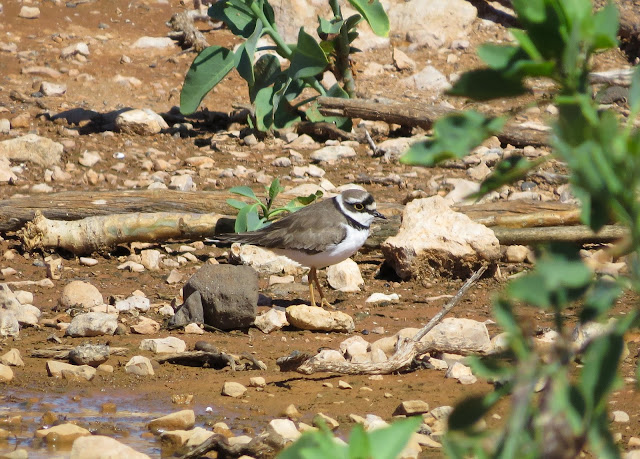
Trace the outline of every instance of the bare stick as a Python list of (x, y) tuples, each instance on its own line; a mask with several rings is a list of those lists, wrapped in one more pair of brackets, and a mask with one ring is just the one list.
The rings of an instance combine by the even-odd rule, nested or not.
[(483, 275), (487, 268), (487, 265), (483, 265), (466, 281), (456, 294), (423, 328), (417, 332), (412, 341), (418, 342), (442, 320), (460, 300), (466, 293), (471, 286)]
[(213, 434), (213, 435), (187, 453), (180, 457), (180, 459), (193, 459), (202, 457), (209, 451), (218, 451), (218, 458), (236, 458), (245, 455), (256, 457), (265, 457), (269, 452), (273, 452), (270, 446), (266, 445), (262, 436), (255, 437), (251, 442), (244, 444), (240, 444), (230, 445), (227, 438), (221, 434)]
[(387, 361), (379, 363), (343, 363), (329, 362), (318, 360), (317, 355), (303, 362), (295, 371), (305, 374), (311, 374), (317, 372), (330, 372), (344, 374), (388, 374), (402, 370), (410, 366), (416, 356), (424, 353), (432, 347), (432, 343), (422, 343), (418, 341), (439, 323), (444, 317), (460, 300), (468, 290), (480, 277), (487, 268), (486, 264), (475, 272), (465, 283), (454, 297), (412, 339), (399, 339), (396, 347), (396, 351)]

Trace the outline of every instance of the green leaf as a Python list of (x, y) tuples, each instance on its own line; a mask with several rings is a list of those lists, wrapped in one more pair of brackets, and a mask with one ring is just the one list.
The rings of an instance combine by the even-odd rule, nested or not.
[(250, 198), (258, 202), (260, 202), (260, 201), (256, 196), (254, 192), (250, 187), (246, 186), (235, 186), (237, 187), (233, 187), (228, 191), (231, 193), (237, 194), (242, 196)]
[(485, 396), (478, 395), (469, 397), (457, 403), (453, 411), (448, 418), (449, 429), (454, 430), (465, 430), (471, 427), (483, 417), (494, 404), (488, 404)]
[(475, 100), (482, 101), (498, 98), (513, 97), (521, 95), (527, 92), (521, 77), (507, 77), (503, 72), (492, 69), (479, 69), (466, 72), (457, 80), (453, 86), (447, 93), (451, 95), (468, 97)]
[(538, 60), (543, 60), (542, 56), (529, 36), (526, 32), (520, 29), (509, 29), (509, 30), (519, 44), (522, 49), (531, 59)]
[(613, 438), (609, 428), (610, 422), (606, 412), (602, 412), (597, 418), (593, 420), (588, 427), (587, 437), (590, 448), (593, 452), (594, 456), (600, 459), (620, 459), (620, 452)]
[(349, 2), (364, 18), (368, 23), (373, 31), (376, 35), (385, 37), (388, 36), (390, 28), (389, 19), (379, 0), (349, 0)]
[(253, 104), (259, 91), (274, 84), (278, 77), (281, 77), (282, 73), (279, 59), (275, 56), (271, 54), (262, 55), (255, 63), (253, 68), (254, 76), (254, 84), (249, 89), (250, 99)]
[(200, 103), (207, 93), (225, 77), (230, 72), (233, 67), (233, 53), (229, 50), (223, 47), (217, 46), (212, 46), (203, 50), (194, 60), (186, 76), (180, 95), (180, 109), (181, 113), (187, 115), (196, 111)]
[(630, 109), (630, 118), (633, 122), (633, 120), (640, 112), (640, 66), (636, 66), (633, 72), (628, 101)]
[(413, 144), (410, 148), (400, 159), (401, 163), (428, 166), (432, 166), (441, 161), (454, 158), (461, 158), (468, 154), (470, 150), (479, 145), (483, 140), (499, 131), (505, 122), (504, 118), (488, 118), (474, 110), (446, 116), (435, 122), (433, 128), (434, 133), (433, 138), (426, 141)]
[(528, 22), (539, 23), (544, 21), (546, 17), (545, 0), (513, 0), (512, 3), (514, 9), (518, 15), (519, 18), (524, 19)]
[(499, 45), (490, 43), (486, 43), (478, 48), (477, 53), (480, 58), (492, 69), (498, 70), (506, 68), (512, 61), (515, 57), (522, 54), (521, 48), (509, 45)]
[(247, 203), (234, 199), (230, 198), (226, 200), (227, 204), (228, 204), (238, 210), (239, 210), (248, 205)]
[(368, 458), (372, 457), (371, 447), (369, 437), (365, 432), (363, 428), (360, 424), (356, 424), (352, 429), (349, 437), (348, 448), (349, 446), (348, 456), (353, 459)]
[(416, 431), (422, 422), (422, 418), (418, 416), (393, 422), (389, 427), (381, 428), (368, 433), (370, 445), (370, 449), (373, 459), (387, 459), (397, 457), (399, 453), (403, 450), (412, 434)]
[[(317, 102), (315, 102), (305, 111), (305, 115), (308, 120), (312, 122), (322, 122), (333, 123), (340, 129), (350, 132), (352, 128), (352, 122), (351, 118), (346, 117), (334, 116), (326, 116), (320, 113), (319, 108)], [(330, 96), (327, 91), (327, 97), (341, 97), (342, 93), (337, 93), (336, 95)], [(349, 98), (347, 94), (347, 97), (342, 98)], [(336, 84), (334, 87), (338, 85)]]
[(250, 87), (255, 84), (254, 67), (254, 56), (258, 41), (262, 34), (263, 28), (262, 23), (259, 19), (256, 23), (255, 29), (251, 36), (236, 50), (234, 57), (234, 64), (241, 77), (245, 79)]
[(340, 32), (340, 30), (345, 21), (341, 20), (333, 19), (329, 21), (319, 16), (318, 15), (318, 19), (319, 25), (317, 31), (318, 35), (322, 38), (328, 35), (334, 35)]
[(218, 21), (223, 21), (229, 28), (233, 34), (245, 38), (249, 38), (255, 29), (255, 23), (257, 19), (250, 7), (248, 3), (242, 0), (222, 0), (213, 4), (208, 10), (208, 15), (212, 18)]
[(258, 213), (258, 206), (252, 204), (253, 210), (248, 212), (246, 216), (246, 223), (247, 231), (254, 231), (264, 226), (263, 220), (260, 217)]
[(273, 202), (278, 194), (285, 190), (284, 189), (284, 188), (280, 186), (279, 178), (275, 177), (277, 178), (273, 179), (268, 190), (269, 202)]
[(589, 410), (596, 413), (606, 410), (607, 397), (613, 388), (616, 381), (618, 364), (623, 348), (623, 339), (621, 335), (611, 333), (599, 337), (592, 342), (588, 347), (583, 358), (583, 367), (580, 375), (579, 386), (583, 393)]
[(614, 305), (616, 300), (622, 293), (622, 287), (616, 282), (606, 280), (601, 278), (592, 286), (587, 294), (584, 305), (580, 313), (580, 321), (583, 323), (590, 321), (596, 320), (607, 313)]
[(619, 15), (618, 10), (614, 3), (609, 1), (604, 7), (594, 14), (593, 19), (595, 31), (594, 32), (593, 45), (595, 50), (609, 49), (618, 46), (617, 35), (619, 27)]
[(297, 44), (290, 59), (291, 63), (287, 72), (291, 79), (295, 80), (313, 77), (323, 72), (328, 65), (328, 61), (322, 49), (316, 40), (310, 35), (306, 33), (302, 26), (299, 31)]
[(257, 91), (254, 102), (255, 109), (256, 125), (257, 129), (261, 131), (268, 131), (273, 125), (273, 96), (275, 88), (274, 86), (266, 86)]
[(309, 195), (305, 197), (306, 196), (300, 196), (294, 199), (302, 205), (308, 205), (314, 202), (323, 196), (323, 192), (321, 190), (317, 190), (316, 192)]
[(334, 441), (332, 434), (323, 430), (313, 432), (306, 432), (297, 440), (279, 453), (276, 457), (278, 459), (324, 459), (328, 458), (337, 459), (342, 459), (347, 457), (346, 448)]
[(249, 214), (253, 213), (257, 214), (258, 203), (255, 204), (247, 205), (238, 211), (234, 227), (235, 232), (240, 233), (248, 231), (249, 229), (248, 225), (249, 221)]

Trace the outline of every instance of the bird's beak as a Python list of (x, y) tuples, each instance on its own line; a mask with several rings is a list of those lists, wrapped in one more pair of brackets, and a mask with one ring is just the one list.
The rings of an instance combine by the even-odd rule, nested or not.
[(387, 218), (384, 215), (377, 211), (373, 211), (373, 216), (378, 218), (385, 219)]

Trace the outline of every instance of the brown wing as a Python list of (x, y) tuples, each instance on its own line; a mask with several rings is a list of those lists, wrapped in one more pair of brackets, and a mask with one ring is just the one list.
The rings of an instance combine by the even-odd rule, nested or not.
[[(296, 249), (311, 253), (316, 253), (325, 249), (327, 244), (336, 244), (343, 240), (346, 235), (346, 230), (342, 224), (344, 218), (341, 213), (335, 213), (334, 199), (328, 199), (321, 202), (310, 205), (273, 223), (269, 226), (252, 232), (222, 235), (216, 236), (219, 240), (231, 242), (239, 242), (257, 245), (267, 248)], [(340, 217), (331, 225), (326, 227), (323, 215), (336, 215)], [(323, 222), (322, 229), (318, 224), (319, 220)]]

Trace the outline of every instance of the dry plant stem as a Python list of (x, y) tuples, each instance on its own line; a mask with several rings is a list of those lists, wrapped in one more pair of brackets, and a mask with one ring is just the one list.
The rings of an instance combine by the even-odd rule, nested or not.
[(589, 81), (593, 84), (604, 84), (627, 87), (631, 86), (631, 79), (634, 69), (630, 68), (631, 69), (616, 69), (599, 72), (593, 72), (589, 74)]
[(36, 249), (61, 248), (77, 255), (109, 250), (118, 244), (134, 242), (155, 242), (173, 239), (202, 239), (215, 233), (216, 226), (222, 216), (215, 214), (161, 213), (145, 214), (141, 213), (127, 214), (118, 214), (88, 218), (71, 222), (50, 220), (38, 213), (32, 222), (28, 223), (18, 234), (25, 248), (29, 251)]
[(180, 459), (193, 459), (203, 457), (208, 451), (216, 451), (218, 459), (225, 458), (237, 458), (243, 456), (260, 457), (264, 457), (273, 450), (264, 443), (264, 439), (260, 436), (255, 437), (252, 441), (246, 444), (242, 444), (230, 445), (227, 438), (221, 434), (213, 434), (212, 436), (186, 454), (180, 457)]
[(387, 361), (380, 363), (339, 363), (318, 361), (315, 355), (301, 364), (296, 370), (301, 373), (308, 374), (319, 372), (330, 372), (344, 374), (389, 374), (409, 367), (416, 356), (428, 351), (419, 341), (423, 337), (440, 322), (444, 317), (460, 300), (468, 290), (482, 275), (488, 267), (484, 264), (466, 281), (455, 296), (411, 339), (398, 340), (396, 351)]
[[(68, 360), (70, 352), (75, 348), (75, 346), (69, 345), (59, 345), (61, 346), (56, 346), (46, 349), (35, 349), (31, 351), (30, 356), (34, 358), (42, 358), (62, 360)], [(109, 355), (125, 356), (129, 350), (127, 348), (119, 347), (109, 347)]]
[[(421, 127), (425, 129), (430, 129), (435, 121), (443, 116), (452, 114), (458, 111), (446, 108), (408, 102), (379, 103), (373, 101), (357, 99), (346, 99), (327, 97), (318, 97), (319, 111), (326, 116), (345, 116), (351, 118), (358, 118), (384, 121), (390, 124), (397, 124), (410, 127)], [(497, 135), (501, 142), (517, 146), (537, 145), (535, 146), (548, 145), (548, 133), (535, 129), (528, 128), (514, 123), (507, 123), (502, 132)]]

